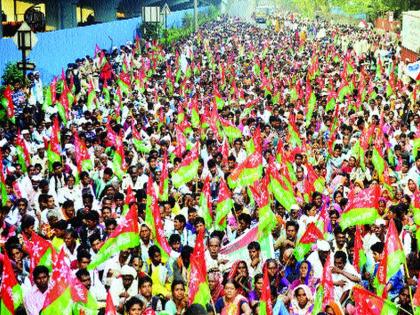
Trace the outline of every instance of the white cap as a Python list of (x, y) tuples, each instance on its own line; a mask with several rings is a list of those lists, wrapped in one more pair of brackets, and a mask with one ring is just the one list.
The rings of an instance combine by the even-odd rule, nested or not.
[(130, 275), (134, 277), (132, 278), (136, 278), (137, 274), (136, 270), (132, 267), (127, 265), (124, 265), (121, 270), (121, 274), (122, 276), (126, 275)]
[(317, 245), (317, 249), (320, 251), (330, 251), (330, 245), (327, 241), (323, 240), (318, 240), (316, 244)]

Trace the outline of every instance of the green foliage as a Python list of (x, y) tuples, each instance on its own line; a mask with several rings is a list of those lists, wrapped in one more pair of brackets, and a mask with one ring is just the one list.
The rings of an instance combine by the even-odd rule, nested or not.
[(408, 0), (354, 0), (350, 1), (340, 0), (332, 0), (331, 3), (332, 6), (340, 7), (343, 11), (349, 14), (353, 14), (364, 13), (368, 15), (372, 20), (376, 18), (385, 14), (386, 12), (391, 11), (399, 12), (404, 11), (411, 9), (415, 9), (415, 6), (413, 2)]
[(26, 81), (21, 70), (18, 69), (17, 64), (18, 63), (7, 63), (6, 67), (2, 76), (2, 84), (7, 85), (9, 84), (13, 86), (16, 82), (18, 82), (22, 84), (22, 85), (26, 83)]
[[(184, 26), (181, 28), (171, 28), (163, 31), (163, 43), (169, 45), (174, 42), (179, 41), (189, 36), (194, 30), (194, 15), (187, 13), (183, 18), (182, 25)], [(217, 18), (220, 14), (219, 10), (216, 6), (212, 5), (205, 13), (198, 13), (198, 24), (202, 25), (208, 22)]]

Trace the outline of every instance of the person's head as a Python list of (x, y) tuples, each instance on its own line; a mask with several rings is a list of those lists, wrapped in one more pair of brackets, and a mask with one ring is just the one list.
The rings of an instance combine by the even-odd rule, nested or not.
[(133, 267), (126, 265), (124, 265), (121, 270), (122, 283), (124, 287), (126, 290), (130, 288), (133, 283), (134, 279), (137, 277), (137, 273), (135, 269)]
[(88, 271), (85, 269), (80, 269), (76, 272), (76, 276), (78, 279), (87, 290), (89, 290), (91, 286), (91, 277), (89, 271)]
[(294, 249), (292, 248), (288, 248), (283, 252), (282, 263), (285, 266), (294, 266), (294, 265), (296, 262), (295, 258), (293, 254)]
[(295, 290), (294, 294), (300, 308), (304, 308), (307, 304), (309, 302), (309, 298), (307, 293), (307, 289), (306, 291), (303, 286), (298, 286)]
[(295, 221), (287, 221), (286, 224), (286, 236), (288, 240), (295, 241), (299, 227), (298, 223)]
[(250, 259), (252, 260), (256, 259), (260, 257), (260, 254), (261, 248), (259, 243), (255, 241), (249, 243), (248, 247), (247, 247)]
[(374, 244), (370, 248), (373, 254), (373, 259), (374, 257), (375, 262), (379, 262), (381, 258), (384, 248), (384, 243), (382, 242), (378, 242)]
[(61, 162), (57, 162), (59, 161), (55, 162), (54, 162), (52, 166), (53, 170), (55, 176), (61, 176), (62, 174), (62, 166)]
[(275, 277), (278, 271), (278, 265), (277, 260), (273, 259), (267, 259), (266, 264), (266, 265), (268, 276), (272, 278)]
[(91, 230), (95, 228), (99, 222), (99, 213), (96, 211), (92, 210), (86, 213), (84, 219), (85, 217), (86, 226)]
[(152, 263), (156, 266), (160, 264), (161, 264), (162, 260), (161, 252), (159, 247), (155, 245), (153, 245), (149, 248), (148, 253), (149, 257)]
[(172, 234), (169, 238), (169, 244), (171, 247), (175, 252), (179, 252), (181, 248), (181, 238), (179, 234)]
[(89, 242), (94, 253), (97, 253), (99, 250), (101, 246), (102, 242), (99, 234), (97, 233), (95, 233), (90, 236), (89, 237)]
[(143, 302), (139, 299), (135, 297), (131, 297), (124, 305), (125, 313), (129, 315), (141, 315), (143, 310), (143, 306), (144, 306)]
[(142, 224), (140, 228), (140, 236), (141, 240), (145, 243), (149, 243), (151, 234), (151, 230), (150, 229), (146, 224)]
[(200, 217), (196, 217), (196, 219), (194, 221), (194, 226), (196, 230), (197, 235), (200, 231), (205, 231), (205, 223), (204, 218)]
[(153, 282), (151, 278), (147, 276), (146, 276), (139, 278), (139, 293), (143, 296), (148, 299), (151, 298), (152, 294), (152, 288)]
[(111, 235), (114, 230), (116, 229), (117, 225), (117, 223), (115, 219), (113, 218), (109, 218), (104, 221), (105, 225), (105, 231), (107, 235)]
[(328, 242), (324, 240), (318, 240), (316, 244), (317, 244), (319, 259), (320, 257), (321, 261), (325, 261), (327, 258), (330, 252), (330, 246)]
[(71, 200), (67, 200), (63, 203), (62, 207), (64, 214), (70, 219), (72, 219), (75, 215), (75, 211), (74, 202)]
[(33, 277), (35, 284), (39, 290), (43, 293), (48, 289), (49, 277), (49, 271), (47, 267), (42, 265), (38, 265), (40, 266), (35, 267), (33, 271)]
[(171, 285), (172, 298), (177, 301), (179, 301), (183, 299), (185, 295), (185, 285), (183, 281), (181, 280), (174, 280)]
[(263, 285), (263, 274), (261, 273), (259, 273), (254, 276), (254, 284), (255, 290), (259, 293), (261, 293)]
[(67, 247), (70, 248), (74, 247), (76, 244), (77, 234), (74, 229), (69, 229), (65, 231), (64, 236), (64, 242)]
[(244, 231), (250, 227), (251, 223), (252, 220), (250, 215), (246, 213), (241, 213), (238, 217), (238, 230), (243, 231)]
[(221, 243), (219, 238), (217, 237), (213, 237), (209, 239), (208, 244), (208, 249), (211, 256), (211, 257), (216, 258), (219, 252), (220, 248), (220, 243)]
[(186, 220), (184, 215), (180, 214), (179, 214), (174, 217), (174, 228), (179, 231), (184, 229), (182, 228), (184, 228), (186, 224)]
[(345, 245), (346, 241), (346, 236), (344, 232), (342, 230), (340, 226), (337, 226), (334, 230), (335, 241), (336, 241), (338, 247), (341, 248)]
[(410, 305), (410, 296), (409, 287), (407, 286), (405, 286), (400, 290), (399, 295), (399, 301), (401, 305)]
[(336, 251), (336, 252), (334, 255), (334, 266), (341, 270), (343, 270), (347, 261), (347, 256), (345, 252), (343, 251)]
[(91, 261), (91, 257), (90, 253), (86, 250), (79, 250), (79, 251), (77, 255), (77, 260), (78, 268), (81, 269), (86, 269), (87, 267)]
[(309, 278), (311, 270), (311, 264), (307, 261), (305, 260), (301, 262), (299, 266), (299, 274), (301, 279), (305, 279), (305, 281)]
[(224, 286), (225, 298), (229, 300), (233, 300), (236, 296), (237, 294), (237, 290), (239, 286), (237, 282), (236, 281), (232, 279), (228, 279), (225, 283)]

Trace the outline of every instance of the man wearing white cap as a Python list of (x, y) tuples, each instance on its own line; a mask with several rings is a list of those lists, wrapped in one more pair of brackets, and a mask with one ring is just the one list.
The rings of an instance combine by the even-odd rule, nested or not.
[(124, 305), (127, 300), (134, 296), (138, 293), (138, 285), (137, 274), (136, 270), (132, 267), (127, 265), (124, 265), (121, 270), (121, 276), (117, 278), (113, 279), (109, 291), (112, 298), (114, 304), (117, 308), (118, 313), (122, 314)]
[(322, 279), (323, 271), (323, 267), (330, 253), (330, 245), (327, 241), (323, 240), (318, 240), (316, 243), (317, 250), (313, 252), (308, 256), (307, 260), (311, 263), (312, 269), (314, 272), (314, 278), (318, 279)]

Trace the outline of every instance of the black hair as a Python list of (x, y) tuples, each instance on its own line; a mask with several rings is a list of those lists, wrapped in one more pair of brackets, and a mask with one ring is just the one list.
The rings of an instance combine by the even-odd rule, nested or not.
[(141, 306), (139, 307), (142, 309), (144, 305), (144, 304), (141, 300), (136, 297), (132, 297), (124, 304), (125, 312), (127, 312), (128, 313), (131, 308), (135, 305), (137, 304)]
[(75, 274), (78, 279), (80, 280), (82, 276), (90, 276), (89, 270), (88, 272), (86, 269), (80, 269), (75, 273), (77, 274)]
[(33, 278), (36, 279), (40, 274), (44, 274), (43, 273), (48, 275), (49, 277), (49, 270), (46, 266), (42, 265), (39, 265), (35, 267), (33, 271)]
[(261, 250), (260, 244), (258, 243), (259, 242), (253, 241), (249, 243), (247, 247), (248, 250), (254, 250), (252, 249), (259, 251)]
[(369, 248), (373, 251), (371, 252), (376, 252), (380, 254), (383, 252), (384, 248), (384, 243), (382, 242), (378, 242), (374, 244)]
[(147, 283), (151, 283), (149, 284), (153, 285), (153, 280), (148, 276), (144, 276), (139, 278), (138, 283), (139, 289), (143, 284)]
[(345, 252), (343, 251), (339, 251), (341, 250), (337, 251), (334, 255), (334, 259), (339, 259), (341, 258), (345, 264), (347, 260), (347, 256)]
[(173, 292), (176, 286), (180, 284), (182, 284), (185, 289), (185, 284), (183, 280), (176, 279), (172, 282), (171, 287), (171, 292)]
[(151, 258), (157, 253), (161, 253), (160, 248), (158, 246), (154, 245), (153, 245), (148, 249), (148, 254), (150, 259)]

